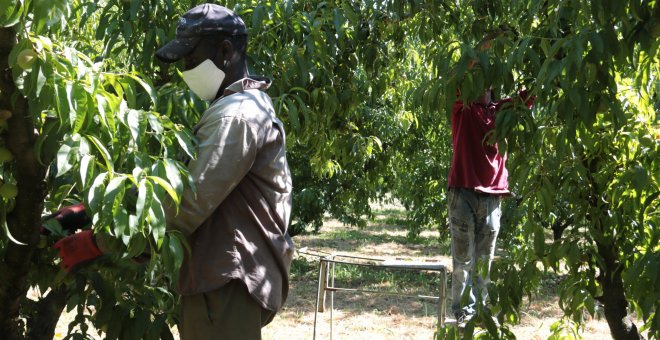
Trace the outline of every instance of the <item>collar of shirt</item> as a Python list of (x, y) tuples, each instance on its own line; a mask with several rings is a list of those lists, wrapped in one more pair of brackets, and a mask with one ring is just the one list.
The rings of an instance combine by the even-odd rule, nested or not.
[(235, 93), (243, 93), (245, 90), (256, 89), (263, 91), (267, 90), (271, 84), (271, 80), (265, 77), (259, 76), (248, 76), (237, 81), (231, 84), (225, 89), (223, 93), (223, 97), (228, 96)]
[(491, 109), (496, 107), (497, 103), (493, 101), (490, 102), (486, 104), (478, 102), (473, 103), (473, 105), (476, 105), (485, 109)]

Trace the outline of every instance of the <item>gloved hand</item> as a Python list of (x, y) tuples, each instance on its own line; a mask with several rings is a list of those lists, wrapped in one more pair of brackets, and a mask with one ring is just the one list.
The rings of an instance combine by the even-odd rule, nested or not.
[(93, 232), (90, 230), (87, 230), (65, 237), (61, 239), (53, 245), (54, 248), (59, 250), (59, 255), (62, 259), (62, 264), (65, 269), (70, 272), (80, 266), (97, 258), (103, 254), (99, 249), (95, 242)]
[(70, 230), (75, 230), (83, 227), (91, 223), (91, 218), (86, 214), (86, 210), (84, 205), (81, 201), (81, 203), (74, 205), (67, 206), (63, 207), (54, 213), (50, 218), (54, 218), (62, 225), (63, 229)]
[[(82, 203), (63, 207), (54, 213), (45, 217), (43, 220), (47, 221), (51, 219), (55, 219), (59, 223), (63, 230), (66, 230), (72, 232), (78, 229), (81, 229), (91, 223), (91, 218), (86, 213), (85, 205)], [(48, 234), (50, 233), (42, 224), (41, 230), (42, 234)]]

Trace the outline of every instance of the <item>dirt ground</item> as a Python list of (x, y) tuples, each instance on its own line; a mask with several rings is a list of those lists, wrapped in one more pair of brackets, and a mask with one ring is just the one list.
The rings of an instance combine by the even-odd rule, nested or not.
[[(360, 230), (329, 220), (323, 227), (322, 233), (294, 237), (297, 248), (307, 253), (298, 253), (298, 262), (308, 266), (304, 275), (293, 275), (289, 297), (284, 308), (262, 332), (265, 340), (286, 339), (313, 339), (316, 331), (316, 339), (432, 339), (437, 320), (435, 302), (413, 298), (370, 293), (336, 292), (332, 301), (334, 308), (330, 308), (330, 296), (326, 297), (326, 312), (315, 314), (318, 280), (318, 258), (308, 254), (317, 251), (389, 259), (401, 259), (421, 261), (438, 261), (450, 267), (451, 262), (446, 249), (438, 249), (437, 231), (426, 231), (422, 233), (420, 242), (405, 242), (405, 229), (385, 223), (376, 223)], [(557, 303), (557, 297), (550, 295), (527, 303), (521, 314), (521, 323), (511, 328), (518, 339), (547, 339), (551, 333), (550, 326), (562, 316)], [(605, 320), (590, 320), (579, 335), (584, 339), (611, 339)], [(63, 339), (67, 333), (67, 325), (72, 316), (64, 314), (58, 325), (55, 339)], [(433, 295), (433, 292), (416, 292), (421, 295)], [(178, 333), (175, 327), (173, 331), (178, 340)]]
[[(316, 339), (330, 339), (330, 329), (332, 326), (332, 339), (432, 339), (437, 320), (434, 303), (421, 301), (415, 298), (403, 298), (366, 293), (336, 292), (334, 299), (334, 308), (331, 316), (330, 311), (317, 314)], [(451, 258), (446, 255), (439, 255), (434, 242), (422, 242), (411, 244), (396, 242), (405, 239), (406, 232), (400, 227), (383, 225), (372, 225), (359, 231), (365, 234), (365, 240), (360, 240), (356, 237), (342, 238), (324, 238), (324, 234), (340, 235), (354, 229), (331, 220), (325, 224), (322, 235), (308, 235), (296, 237), (297, 248), (333, 253), (390, 259), (401, 259), (417, 261), (437, 261), (451, 268)], [(292, 282), (291, 295), (283, 311), (263, 331), (264, 339), (313, 339), (314, 329), (315, 306), (318, 283), (316, 276), (307, 280)], [(549, 296), (540, 301), (532, 301), (522, 312), (521, 322), (512, 329), (518, 339), (547, 339), (551, 333), (550, 326), (561, 318), (556, 296)], [(590, 320), (580, 335), (584, 339), (602, 340), (611, 338), (607, 324), (604, 320)], [(437, 231), (426, 231), (420, 236), (424, 239), (438, 238)]]

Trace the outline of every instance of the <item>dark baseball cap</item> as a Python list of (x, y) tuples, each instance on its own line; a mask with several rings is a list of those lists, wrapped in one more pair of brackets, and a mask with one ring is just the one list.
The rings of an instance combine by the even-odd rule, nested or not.
[(232, 11), (220, 5), (212, 4), (206, 4), (198, 5), (181, 16), (177, 25), (176, 33), (176, 37), (171, 41), (156, 51), (156, 55), (161, 61), (169, 63), (177, 61), (191, 53), (201, 38), (205, 36), (220, 34), (227, 35), (247, 35), (247, 29), (242, 19)]

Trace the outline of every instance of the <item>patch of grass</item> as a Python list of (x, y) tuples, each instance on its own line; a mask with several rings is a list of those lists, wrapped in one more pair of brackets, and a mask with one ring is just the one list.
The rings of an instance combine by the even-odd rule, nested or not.
[(350, 230), (341, 230), (325, 233), (320, 236), (320, 239), (332, 240), (347, 241), (354, 243), (358, 245), (363, 245), (369, 243), (376, 244), (392, 242), (396, 243), (405, 242), (405, 236), (393, 235), (386, 233), (378, 233), (366, 232), (363, 230), (358, 230), (352, 229)]
[(440, 278), (438, 274), (434, 272), (399, 269), (357, 266), (339, 264), (335, 264), (335, 270), (334, 274), (335, 282), (335, 286), (380, 290), (395, 293), (409, 293), (422, 294), (426, 295), (439, 289), (440, 285)]
[(393, 208), (388, 208), (384, 209), (377, 209), (374, 211), (375, 217), (373, 222), (380, 224), (399, 226), (405, 225), (406, 221), (406, 215), (405, 210)]
[(342, 229), (323, 232), (322, 234), (318, 235), (318, 239), (323, 240), (346, 241), (359, 245), (363, 245), (368, 243), (375, 244), (379, 244), (391, 242), (403, 245), (436, 246), (440, 248), (439, 251), (448, 249), (450, 242), (450, 238), (445, 238), (441, 239), (437, 237), (425, 235), (414, 237), (409, 237), (403, 228), (386, 224), (384, 225), (373, 224), (368, 227), (357, 229)]
[(294, 281), (315, 280), (318, 267), (318, 262), (311, 261), (304, 257), (295, 257), (292, 262), (290, 272), (290, 280)]
[[(334, 263), (334, 269), (328, 273), (331, 279), (334, 273), (334, 283), (335, 287), (346, 288), (355, 288), (382, 291), (392, 293), (417, 294), (424, 295), (433, 294), (438, 291), (440, 284), (440, 277), (437, 272), (362, 266), (350, 265), (339, 263)], [(316, 282), (318, 273), (318, 262), (302, 257), (297, 257), (292, 261), (290, 277), (292, 281), (301, 281)]]

